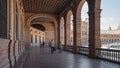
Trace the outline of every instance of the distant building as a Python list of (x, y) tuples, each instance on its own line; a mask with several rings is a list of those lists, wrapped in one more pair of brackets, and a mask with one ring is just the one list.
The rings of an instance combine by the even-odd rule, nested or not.
[(120, 43), (120, 24), (117, 29), (115, 29), (113, 30), (110, 26), (108, 30), (101, 30), (101, 43), (104, 44), (118, 43)]
[(31, 41), (30, 39), (31, 45), (31, 46), (34, 45), (35, 46), (39, 46), (41, 42), (45, 41), (45, 32), (42, 31), (32, 27), (30, 27), (30, 31), (31, 37), (30, 35)]
[[(108, 44), (116, 43), (120, 43), (120, 24), (117, 29), (115, 29), (113, 30), (110, 26), (108, 30), (101, 30), (101, 45)], [(82, 46), (88, 46), (89, 30), (89, 23), (85, 21), (82, 21), (81, 24), (81, 37), (82, 41), (81, 39)]]
[(89, 23), (85, 21), (82, 21), (81, 24), (81, 37), (82, 41), (81, 39), (82, 46), (87, 46), (88, 44), (89, 32)]

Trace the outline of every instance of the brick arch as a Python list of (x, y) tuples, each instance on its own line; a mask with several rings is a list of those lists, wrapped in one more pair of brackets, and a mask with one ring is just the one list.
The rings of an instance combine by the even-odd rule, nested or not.
[[(76, 18), (75, 20), (76, 22), (76, 30), (75, 28), (76, 32), (76, 46), (81, 46), (82, 45), (81, 42), (82, 42), (81, 39), (82, 41), (81, 32), (81, 11), (86, 1), (88, 5), (88, 1), (86, 0), (80, 0), (76, 7), (76, 16), (75, 14)], [(88, 7), (89, 9), (89, 4)]]
[[(81, 20), (81, 11), (83, 6), (86, 1), (88, 5), (88, 10), (91, 10), (89, 9), (93, 6), (89, 5), (88, 0), (82, 0), (81, 2), (80, 0), (78, 7), (77, 5), (77, 9), (76, 13), (77, 19)], [(101, 0), (95, 0), (95, 5), (93, 9), (98, 10), (100, 9), (101, 5)]]
[(56, 40), (56, 31), (53, 31), (56, 29), (52, 26), (54, 26), (53, 23), (41, 22), (35, 22), (30, 24), (34, 25), (32, 24), (38, 24), (44, 26), (46, 30), (45, 31), (45, 42), (48, 43), (50, 39), (51, 41), (52, 39), (56, 41), (54, 42), (58, 42)]
[(55, 28), (53, 26), (49, 27), (48, 26), (47, 24), (51, 24), (52, 26), (53, 23), (41, 22), (33, 22), (35, 23), (31, 23), (31, 25), (38, 24), (44, 26), (46, 30), (50, 30)]
[(56, 46), (58, 42), (58, 37), (57, 39), (58, 33), (58, 23), (57, 19), (54, 15), (46, 14), (34, 14), (28, 18), (27, 21), (26, 25), (29, 26), (30, 26), (31, 21), (36, 18), (41, 17), (49, 18), (49, 19), (53, 20), (54, 26), (54, 35), (55, 37), (54, 38)]
[[(80, 2), (78, 6), (77, 5), (77, 9), (76, 13), (77, 19), (81, 20), (81, 12), (82, 8), (86, 1), (88, 5), (88, 3), (87, 0), (83, 0), (81, 1)], [(89, 6), (88, 7), (89, 9)]]
[(71, 15), (73, 15), (72, 9), (71, 11), (70, 9), (67, 13), (67, 18)]
[(62, 24), (63, 26), (64, 22), (64, 17), (61, 17), (60, 20), (60, 24)]
[(31, 24), (32, 27), (36, 28), (41, 31), (45, 31), (46, 29), (43, 25), (39, 24)]
[(41, 17), (49, 18), (49, 19), (53, 20), (53, 21), (55, 25), (56, 28), (57, 26), (57, 18), (56, 20), (55, 16), (47, 14), (35, 14), (31, 16), (27, 19), (27, 24), (25, 25), (29, 26), (31, 21), (36, 18)]

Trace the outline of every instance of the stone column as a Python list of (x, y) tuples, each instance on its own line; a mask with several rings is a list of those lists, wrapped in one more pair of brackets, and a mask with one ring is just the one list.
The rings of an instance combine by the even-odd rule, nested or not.
[(58, 22), (58, 45), (59, 47), (60, 39), (60, 29), (61, 31), (60, 26), (60, 19)]
[(73, 53), (77, 53), (77, 41), (78, 43), (77, 38), (77, 26), (76, 17), (73, 12)]
[(76, 13), (74, 13), (73, 20), (73, 46), (74, 44), (73, 52), (76, 53), (78, 52), (78, 46), (81, 46), (81, 20), (79, 16), (76, 16)]
[(90, 10), (88, 14), (89, 14), (89, 56), (92, 57), (96, 57), (97, 55), (96, 48), (97, 48), (101, 47), (100, 36), (100, 16), (101, 10), (99, 9), (92, 9), (94, 10)]
[(75, 44), (76, 42), (76, 46), (81, 46), (81, 39), (82, 41), (81, 36), (81, 19), (80, 18), (76, 18), (76, 26), (74, 30), (76, 30), (76, 36), (75, 34), (76, 40)]
[(56, 25), (54, 30), (55, 30), (54, 34), (55, 32), (55, 37), (53, 38), (55, 38), (54, 42), (55, 40), (55, 47), (59, 46), (58, 45), (58, 25), (57, 27)]
[(9, 18), (8, 16), (9, 19), (7, 19), (9, 22), (9, 28), (8, 26), (9, 30), (8, 28), (9, 32), (9, 39), (14, 40), (15, 40), (15, 28), (16, 30), (15, 25), (15, 16), (16, 18), (15, 13), (15, 1), (13, 0), (7, 2), (11, 2), (9, 4), (9, 8), (10, 8), (8, 12), (7, 10), (8, 14)]
[(66, 20), (66, 15), (64, 18), (64, 50), (67, 50), (67, 40), (66, 42), (67, 38), (67, 34), (66, 29), (67, 31), (66, 25), (67, 27)]

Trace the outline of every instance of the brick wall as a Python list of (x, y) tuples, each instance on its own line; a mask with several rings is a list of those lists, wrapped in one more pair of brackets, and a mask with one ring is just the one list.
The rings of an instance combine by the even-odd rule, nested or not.
[(25, 48), (24, 49), (22, 44), (21, 46), (19, 43), (19, 41), (11, 40), (4, 39), (0, 39), (0, 68), (8, 68), (13, 67), (15, 63), (18, 59), (20, 56), (20, 54), (22, 54)]
[(8, 53), (8, 45), (10, 41), (9, 40), (1, 39), (0, 40), (0, 68), (9, 68), (9, 64)]

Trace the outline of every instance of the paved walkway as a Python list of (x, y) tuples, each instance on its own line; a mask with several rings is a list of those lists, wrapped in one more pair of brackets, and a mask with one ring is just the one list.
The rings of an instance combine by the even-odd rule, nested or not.
[(115, 63), (109, 62), (103, 60), (95, 59), (91, 59), (85, 56), (77, 54), (73, 54), (69, 52), (64, 52), (60, 53), (57, 51), (52, 54), (51, 54), (49, 49), (48, 48), (44, 48), (34, 47), (32, 48), (27, 52), (26, 53), (23, 57), (17, 64), (15, 68), (120, 68), (120, 65)]

